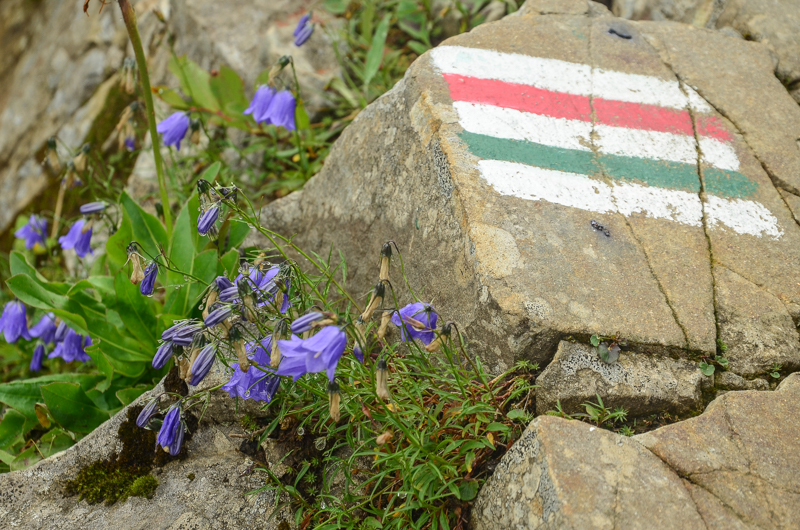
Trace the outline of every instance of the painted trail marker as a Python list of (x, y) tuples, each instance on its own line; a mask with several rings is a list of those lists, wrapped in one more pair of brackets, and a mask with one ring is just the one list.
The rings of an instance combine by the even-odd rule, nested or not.
[[(776, 218), (764, 205), (752, 199), (759, 186), (738, 171), (740, 164), (731, 142), (732, 136), (712, 113), (713, 109), (690, 87), (648, 76), (611, 71), (559, 60), (455, 46), (443, 46), (432, 51), (433, 61), (444, 77), (464, 131), (459, 135), (474, 155), (482, 159), (478, 164), (482, 176), (498, 193), (536, 201), (544, 201), (598, 213), (617, 212), (627, 216), (638, 213), (692, 226), (701, 226), (704, 210), (709, 225), (721, 225), (740, 234), (779, 239), (784, 234)], [(705, 203), (700, 199), (701, 185), (698, 164), (704, 162)]]

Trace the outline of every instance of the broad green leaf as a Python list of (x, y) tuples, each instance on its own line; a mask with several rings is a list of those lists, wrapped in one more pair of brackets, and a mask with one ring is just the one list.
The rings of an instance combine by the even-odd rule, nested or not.
[(23, 437), (24, 433), (35, 425), (30, 419), (15, 409), (7, 409), (1, 421), (0, 419), (0, 448), (5, 449), (19, 442), (23, 441)]
[[(244, 240), (249, 232), (250, 228), (246, 223), (233, 219), (228, 219), (223, 224), (219, 231), (218, 242), (217, 242), (220, 255), (238, 247)], [(212, 242), (208, 247), (215, 248)]]
[(86, 331), (86, 322), (82, 314), (82, 308), (69, 298), (53, 292), (49, 289), (49, 285), (40, 283), (30, 276), (23, 274), (17, 274), (7, 280), (6, 284), (18, 299), (28, 306), (50, 311), (70, 324), (77, 330)]
[(169, 62), (169, 69), (179, 80), (181, 87), (185, 94), (191, 98), (194, 106), (203, 107), (211, 111), (215, 111), (220, 109), (219, 103), (213, 93), (210, 83), (210, 74), (190, 59), (185, 56), (178, 57), (172, 56)]
[(526, 411), (519, 409), (512, 409), (507, 415), (507, 417), (511, 420), (515, 420), (527, 418), (528, 414)]
[(704, 375), (709, 376), (713, 375), (715, 371), (715, 367), (713, 364), (709, 364), (705, 362), (701, 362), (699, 366), (699, 367), (701, 371)]
[(187, 317), (200, 313), (197, 307), (200, 302), (202, 293), (214, 279), (217, 272), (218, 259), (216, 250), (208, 250), (197, 255), (187, 268), (181, 269), (203, 280), (205, 284), (194, 281), (185, 281), (182, 275), (170, 272), (168, 276), (168, 284), (173, 285), (180, 285), (178, 289), (169, 288), (163, 311), (169, 313), (183, 315)]
[[(325, 0), (323, 5), (325, 10), (335, 15), (341, 15), (345, 13), (350, 2), (350, 0)], [(382, 526), (379, 526), (380, 529)]]
[(14, 251), (9, 254), (9, 263), (11, 275), (24, 274), (31, 276), (42, 282), (46, 282), (46, 279), (41, 275), (38, 272), (27, 260), (23, 254), (19, 252)]
[(220, 67), (217, 75), (210, 78), (210, 87), (217, 100), (220, 104), (222, 110), (232, 118), (239, 119), (244, 123), (243, 112), (248, 107), (248, 102), (244, 92), (244, 85), (242, 79), (234, 70), (224, 65)]
[(151, 298), (141, 295), (138, 287), (130, 282), (125, 273), (121, 271), (117, 274), (114, 283), (117, 300), (117, 310), (125, 326), (132, 336), (142, 342), (150, 349), (155, 350), (157, 345), (156, 328), (156, 318)]
[(496, 422), (491, 422), (486, 428), (486, 430), (491, 431), (496, 431), (507, 432), (510, 430), (508, 426), (502, 423)]
[(136, 399), (142, 394), (148, 390), (148, 388), (143, 386), (138, 386), (138, 387), (122, 389), (117, 391), (116, 394), (117, 397), (124, 407), (131, 403)]
[(220, 266), (218, 269), (218, 275), (226, 276), (230, 279), (233, 279), (238, 272), (239, 268), (239, 251), (232, 249), (220, 258)]
[(61, 429), (52, 429), (41, 437), (37, 445), (42, 454), (47, 457), (67, 449), (76, 443), (68, 433)]
[(410, 41), (406, 43), (411, 50), (419, 55), (421, 55), (428, 51), (429, 47), (421, 42), (417, 41)]
[(84, 433), (89, 433), (109, 418), (109, 414), (99, 409), (78, 385), (65, 382), (56, 382), (41, 386), (41, 393), (54, 419), (65, 428), (75, 432)]
[(590, 341), (593, 347), (598, 347), (600, 343), (600, 340), (598, 336), (597, 335), (593, 335), (590, 337)]
[(120, 205), (129, 221), (131, 229), (131, 235), (134, 240), (139, 243), (146, 253), (152, 257), (159, 254), (161, 245), (166, 248), (168, 242), (165, 229), (159, 219), (143, 210), (127, 193), (123, 191), (120, 197)]
[[(221, 169), (221, 162), (217, 161), (210, 165), (203, 173), (200, 178), (212, 183), (214, 182)], [(196, 195), (193, 197), (196, 198)], [(198, 206), (199, 208), (199, 201)]]
[(84, 391), (92, 388), (104, 377), (100, 375), (78, 374), (54, 374), (36, 378), (0, 384), (0, 401), (23, 415), (32, 422), (38, 424), (38, 420), (35, 411), (35, 404), (42, 401), (41, 387), (46, 384), (56, 382), (66, 382), (77, 383)]
[(391, 14), (387, 13), (378, 25), (372, 39), (371, 46), (367, 54), (365, 65), (364, 77), (363, 81), (365, 86), (369, 84), (372, 79), (377, 73), (383, 58), (385, 42), (388, 34), (389, 26), (391, 19)]
[(5, 451), (1, 450), (0, 451), (0, 461), (1, 461), (8, 466), (12, 463), (15, 458), (15, 455), (13, 455)]
[(304, 104), (302, 100), (298, 100), (296, 107), (296, 125), (299, 130), (306, 130), (310, 128), (310, 119), (306, 110)]
[(10, 470), (15, 471), (27, 468), (42, 459), (41, 455), (35, 446), (31, 446), (22, 453), (15, 457), (15, 458), (10, 465)]
[(164, 86), (157, 86), (152, 88), (153, 90), (159, 98), (175, 110), (186, 110), (190, 108), (190, 106), (180, 95), (177, 91)]

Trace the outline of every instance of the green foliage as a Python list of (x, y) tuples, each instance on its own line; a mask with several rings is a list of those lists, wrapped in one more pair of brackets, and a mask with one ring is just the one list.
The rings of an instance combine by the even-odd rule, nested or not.
[[(555, 411), (549, 411), (545, 414), (560, 417), (567, 419), (578, 419), (592, 423), (599, 427), (609, 427), (609, 424), (624, 423), (627, 417), (627, 412), (623, 407), (618, 407), (613, 410), (605, 406), (599, 394), (596, 394), (597, 403), (589, 402), (582, 404), (586, 412), (569, 414), (563, 410), (560, 401), (557, 402)], [(626, 429), (625, 435), (630, 436)]]
[(782, 368), (782, 365), (778, 363), (774, 363), (772, 367), (772, 370), (769, 375), (773, 378), (778, 380), (781, 376), (780, 372)]

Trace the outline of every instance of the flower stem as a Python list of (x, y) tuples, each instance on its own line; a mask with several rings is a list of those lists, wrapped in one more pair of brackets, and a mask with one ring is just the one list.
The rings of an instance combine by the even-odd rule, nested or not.
[(171, 239), (172, 227), (171, 211), (164, 173), (160, 149), (160, 142), (156, 127), (155, 112), (146, 59), (144, 53), (140, 36), (138, 30), (135, 13), (128, 0), (118, 0), (136, 58), (147, 115), (149, 130), (151, 137), (154, 157), (164, 215), (167, 237)]

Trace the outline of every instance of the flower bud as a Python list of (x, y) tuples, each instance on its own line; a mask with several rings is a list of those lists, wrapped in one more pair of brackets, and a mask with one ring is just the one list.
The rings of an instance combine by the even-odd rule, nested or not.
[(385, 293), (385, 288), (384, 283), (380, 281), (373, 290), (373, 294), (370, 302), (364, 312), (362, 313), (361, 317), (364, 322), (368, 322), (376, 309), (382, 304)]
[(81, 214), (86, 215), (96, 214), (104, 211), (106, 207), (106, 203), (103, 201), (97, 201), (85, 204), (80, 207)]
[(62, 342), (65, 338), (68, 330), (68, 328), (65, 322), (61, 321), (58, 325), (56, 331), (54, 335), (54, 343), (58, 343)]
[(388, 325), (391, 321), (392, 311), (384, 311), (381, 318), (381, 322), (378, 331), (377, 335), (379, 340), (383, 340), (386, 334), (388, 329)]
[(197, 227), (199, 235), (205, 235), (212, 231), (212, 229), (219, 217), (219, 208), (217, 204), (213, 204), (209, 209), (202, 213), (198, 219)]
[(210, 370), (216, 357), (216, 346), (213, 344), (208, 344), (198, 354), (193, 362), (190, 370), (191, 376), (189, 384), (196, 387), (206, 376)]
[(158, 349), (153, 359), (152, 364), (153, 368), (157, 369), (161, 369), (169, 360), (172, 356), (174, 352), (174, 344), (170, 341), (166, 341), (161, 344)]
[(173, 325), (162, 332), (161, 340), (166, 341), (171, 341), (173, 338), (176, 332), (189, 323), (189, 321), (185, 320), (181, 320), (173, 323)]
[(376, 395), (381, 399), (388, 402), (391, 397), (388, 388), (388, 366), (384, 358), (381, 358), (378, 363), (376, 374)]
[(388, 242), (383, 245), (381, 252), (381, 258), (380, 267), (379, 278), (381, 282), (388, 281), (389, 279), (389, 271), (390, 263), (392, 256), (392, 250), (391, 243)]
[(338, 422), (340, 418), (340, 402), (341, 398), (339, 384), (335, 381), (331, 381), (328, 386), (329, 404), (329, 413), (334, 422)]
[(180, 403), (169, 409), (165, 417), (155, 443), (174, 456), (179, 453), (183, 440), (184, 425), (181, 418), (182, 414)]
[(158, 272), (158, 264), (154, 261), (147, 266), (144, 271), (144, 277), (141, 282), (140, 287), (140, 294), (147, 296), (151, 296), (153, 292)]
[(158, 398), (154, 398), (143, 408), (136, 421), (137, 426), (145, 429), (151, 419), (158, 411)]
[(45, 348), (44, 344), (40, 343), (35, 347), (31, 362), (29, 367), (31, 372), (39, 372), (42, 368), (42, 364), (44, 357), (45, 353)]
[(219, 291), (223, 291), (223, 290), (234, 286), (231, 280), (224, 276), (217, 276), (214, 281), (216, 286)]
[(182, 326), (173, 333), (172, 338), (172, 342), (177, 346), (191, 346), (193, 342), (195, 335), (203, 328), (203, 324), (196, 322), (192, 323), (184, 322)]
[(215, 326), (219, 324), (231, 316), (232, 312), (232, 307), (229, 305), (223, 305), (220, 307), (218, 307), (211, 311), (208, 315), (204, 320), (205, 325), (210, 328)]
[(220, 290), (219, 297), (220, 301), (225, 302), (229, 302), (237, 298), (238, 290), (237, 286), (232, 286), (224, 289)]
[(310, 312), (296, 319), (291, 325), (291, 331), (295, 334), (301, 334), (311, 329), (314, 322), (323, 319), (324, 315), (319, 312)]

